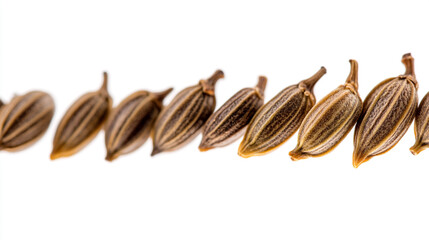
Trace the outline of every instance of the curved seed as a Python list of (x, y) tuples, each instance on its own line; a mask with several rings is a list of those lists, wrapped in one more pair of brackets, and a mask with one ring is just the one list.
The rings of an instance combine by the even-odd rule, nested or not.
[(56, 131), (53, 143), (53, 149), (50, 158), (53, 160), (62, 157), (70, 156), (81, 150), (83, 148), (98, 134), (107, 118), (112, 105), (112, 100), (108, 93), (107, 86), (107, 73), (104, 71), (104, 79), (102, 87), (98, 91), (86, 93), (73, 103), (61, 120)]
[(415, 155), (419, 154), (422, 151), (429, 147), (429, 93), (427, 93), (422, 100), (416, 112), (416, 117), (414, 125), (415, 138), (416, 140), (415, 144), (410, 149), (411, 153)]
[(312, 108), (303, 121), (300, 127), (298, 135), (298, 143), (295, 149), (289, 153), (293, 161), (312, 157), (316, 157), (321, 156), (333, 150), (347, 135), (356, 123), (362, 111), (362, 101), (358, 93), (358, 63), (354, 60), (350, 60), (351, 70), (345, 84), (340, 86), (326, 96)]
[(48, 128), (52, 119), (54, 113), (55, 107), (54, 101), (50, 95), (44, 92), (38, 91), (33, 91), (23, 95), (14, 97), (9, 104), (1, 106), (0, 123), (0, 150), (13, 151), (18, 151), (28, 147), (41, 138)]
[(355, 129), (354, 142), (353, 165), (356, 168), (373, 157), (385, 153), (395, 146), (406, 132), (414, 118), (418, 102), (417, 90), (418, 86), (414, 71), (414, 58), (409, 54), (404, 54), (402, 61), (406, 68), (405, 74), (394, 78), (390, 78), (383, 81), (374, 88), (365, 99), (362, 113), (358, 121)]
[(156, 122), (154, 127), (152, 156), (162, 152), (175, 150), (185, 145), (196, 137), (204, 124), (213, 112), (216, 104), (214, 93), (215, 83), (220, 79), (224, 77), (224, 73), (220, 70), (217, 70), (208, 80), (200, 80), (199, 84), (187, 88), (178, 93), (169, 105), (162, 110)]
[(107, 152), (106, 156), (106, 160), (112, 161), (121, 155), (129, 153), (137, 149), (144, 144), (149, 137), (154, 123), (160, 112), (163, 106), (161, 101), (174, 89), (170, 88), (162, 92), (157, 93), (153, 93), (146, 91), (139, 91), (132, 94), (123, 100), (112, 112), (109, 116), (105, 128), (105, 143)]
[(239, 147), (238, 154), (245, 158), (253, 156), (263, 155), (273, 150), (278, 147), (286, 141), (298, 130), (299, 126), (307, 113), (312, 108), (316, 101), (313, 91), (314, 86), (319, 79), (327, 72), (323, 66), (317, 73), (308, 79), (302, 81), (295, 85), (289, 86), (283, 90), (267, 103), (260, 108), (251, 121), (247, 129), (243, 139)]
[(239, 138), (244, 134), (245, 129), (258, 109), (263, 105), (264, 99), (263, 95), (266, 86), (267, 78), (263, 76), (260, 76), (257, 86), (254, 88), (245, 88), (241, 90), (234, 95), (210, 117), (204, 127), (202, 134), (202, 140), (199, 147), (199, 151), (206, 151), (216, 147), (223, 147), (233, 142)]

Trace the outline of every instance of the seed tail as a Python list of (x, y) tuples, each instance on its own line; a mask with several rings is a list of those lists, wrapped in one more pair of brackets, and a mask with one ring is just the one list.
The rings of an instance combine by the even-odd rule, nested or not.
[(205, 152), (214, 148), (214, 147), (208, 145), (202, 142), (201, 142), (198, 148), (200, 152)]
[(410, 150), (413, 155), (417, 155), (424, 150), (429, 147), (429, 145), (421, 143), (422, 142), (416, 142), (410, 149)]
[(118, 155), (116, 153), (108, 151), (106, 154), (105, 160), (106, 160), (110, 162), (111, 162), (117, 158), (118, 158)]
[(308, 158), (309, 156), (307, 154), (303, 153), (301, 148), (297, 147), (295, 149), (290, 152), (289, 151), (289, 156), (290, 156), (292, 161), (296, 161)]
[(406, 75), (410, 75), (414, 77), (415, 78), (414, 62), (414, 58), (412, 57), (411, 53), (405, 53), (402, 58), (402, 62), (405, 66), (406, 69), (405, 74)]
[(267, 77), (263, 76), (259, 76), (258, 82), (256, 86), (256, 88), (258, 88), (262, 94), (264, 92), (266, 87), (267, 81)]
[(372, 156), (365, 156), (365, 155), (354, 152), (353, 157), (353, 166), (356, 168), (358, 168), (362, 163), (366, 162), (372, 158)]
[(50, 159), (53, 160), (57, 160), (55, 159), (61, 158), (60, 153), (59, 155), (56, 151), (52, 151), (50, 155)]
[(162, 151), (162, 150), (156, 147), (154, 147), (152, 152), (151, 155), (152, 156), (154, 156), (164, 151)]
[(169, 89), (159, 92), (154, 93), (157, 98), (161, 103), (167, 95), (173, 90), (173, 88), (169, 88)]
[(100, 89), (102, 91), (108, 92), (107, 85), (108, 87), (108, 74), (105, 70), (105, 72), (103, 72), (103, 81), (102, 85)]
[(208, 84), (214, 86), (216, 84), (217, 80), (224, 78), (224, 74), (222, 70), (216, 70), (214, 74), (209, 78), (207, 80)]
[(301, 81), (300, 83), (304, 84), (309, 91), (312, 92), (315, 85), (322, 76), (326, 74), (327, 71), (325, 67), (322, 66), (319, 71), (314, 74), (314, 75), (307, 79)]
[(351, 59), (349, 60), (351, 67), (350, 72), (348, 78), (347, 77), (346, 83), (351, 84), (355, 89), (356, 91), (358, 88), (358, 62), (355, 60)]

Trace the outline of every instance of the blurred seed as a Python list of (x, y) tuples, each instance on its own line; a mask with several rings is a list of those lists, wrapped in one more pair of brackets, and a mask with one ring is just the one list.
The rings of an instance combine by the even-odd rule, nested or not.
[(104, 79), (102, 87), (98, 91), (87, 93), (82, 96), (76, 101), (72, 105), (67, 111), (59, 123), (53, 142), (53, 149), (50, 157), (53, 160), (62, 157), (70, 156), (79, 151), (92, 141), (101, 129), (104, 123), (107, 118), (112, 105), (112, 100), (108, 93), (107, 86), (107, 73), (104, 71)]
[(33, 91), (21, 96), (15, 96), (7, 105), (3, 105), (0, 110), (0, 150), (13, 151), (17, 151), (22, 150), (30, 146), (43, 136), (49, 126), (53, 116), (55, 108), (54, 102), (51, 96), (45, 92), (37, 91)]
[(263, 105), (264, 99), (264, 91), (266, 86), (267, 78), (263, 76), (260, 76), (257, 86), (254, 88), (245, 88), (241, 90), (234, 95), (209, 118), (203, 129), (202, 140), (199, 147), (200, 151), (206, 151), (216, 147), (223, 147), (233, 142), (242, 136), (247, 126), (258, 109)]
[(429, 147), (429, 91), (424, 97), (421, 102), (416, 112), (416, 118), (414, 124), (414, 130), (416, 142), (415, 143), (410, 149), (411, 153), (415, 155), (419, 154), (422, 151)]
[(316, 101), (313, 91), (314, 86), (319, 79), (327, 72), (323, 66), (315, 75), (294, 85), (288, 87), (283, 90), (267, 103), (260, 108), (251, 121), (247, 129), (243, 139), (239, 147), (238, 154), (245, 158), (253, 156), (263, 155), (273, 150), (278, 147), (290, 138), (298, 129), (307, 112), (312, 108)]
[(187, 88), (178, 93), (168, 106), (163, 109), (155, 123), (153, 139), (153, 147), (152, 156), (165, 151), (172, 151), (184, 146), (196, 137), (204, 124), (213, 112), (216, 104), (214, 92), (216, 81), (224, 77), (224, 73), (220, 70), (217, 70), (208, 80), (200, 80), (199, 84)]
[(144, 144), (149, 137), (155, 121), (159, 114), (163, 106), (162, 101), (173, 89), (171, 88), (165, 91), (157, 93), (153, 93), (146, 91), (139, 91), (132, 94), (122, 101), (112, 112), (109, 116), (105, 128), (105, 143), (107, 152), (106, 156), (106, 160), (112, 161), (121, 155), (129, 153), (137, 149)]
[(411, 124), (414, 118), (418, 102), (417, 90), (418, 86), (414, 70), (414, 58), (409, 54), (405, 54), (402, 59), (402, 63), (406, 66), (406, 73), (397, 77), (387, 79), (377, 85), (369, 94), (364, 101), (363, 110), (355, 129), (354, 142), (353, 165), (356, 168), (373, 157), (385, 153), (395, 146), (406, 132)]
[(326, 96), (312, 108), (303, 121), (300, 127), (298, 135), (298, 143), (295, 149), (289, 153), (293, 161), (312, 157), (317, 157), (326, 154), (335, 148), (347, 135), (356, 123), (362, 110), (362, 101), (358, 93), (358, 63), (354, 60), (350, 60), (351, 70), (345, 84), (340, 86)]

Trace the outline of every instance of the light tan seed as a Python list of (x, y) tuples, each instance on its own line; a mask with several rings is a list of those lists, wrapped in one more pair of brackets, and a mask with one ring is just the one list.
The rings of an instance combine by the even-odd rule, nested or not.
[(112, 161), (121, 155), (129, 153), (137, 149), (144, 144), (149, 137), (153, 127), (153, 125), (163, 106), (162, 101), (173, 89), (171, 88), (165, 91), (157, 93), (153, 93), (146, 91), (139, 91), (132, 94), (123, 100), (112, 112), (109, 116), (105, 126), (105, 143), (107, 152), (106, 156), (106, 160)]
[(327, 72), (323, 66), (317, 73), (308, 79), (302, 81), (295, 85), (289, 86), (283, 90), (267, 103), (260, 108), (251, 121), (247, 129), (243, 139), (239, 147), (238, 154), (245, 158), (253, 156), (263, 155), (273, 150), (278, 147), (290, 138), (298, 129), (307, 112), (312, 108), (316, 101), (313, 91), (314, 86), (319, 79)]
[(105, 71), (103, 85), (98, 91), (87, 93), (82, 96), (76, 101), (72, 105), (67, 111), (61, 120), (56, 131), (53, 143), (53, 149), (50, 156), (52, 160), (62, 157), (70, 156), (76, 153), (86, 146), (98, 134), (107, 118), (112, 105), (112, 100), (108, 93), (107, 86), (107, 74)]
[(152, 156), (159, 153), (167, 151), (172, 151), (184, 146), (196, 137), (204, 124), (213, 112), (214, 111), (216, 102), (214, 93), (216, 81), (224, 77), (223, 71), (217, 70), (208, 80), (200, 80), (199, 84), (187, 88), (178, 93), (168, 106), (165, 107), (161, 112), (155, 124), (153, 138), (153, 147)]
[(254, 88), (245, 88), (241, 90), (234, 95), (209, 118), (203, 129), (202, 136), (202, 140), (199, 147), (199, 151), (206, 151), (216, 147), (223, 147), (233, 142), (242, 136), (247, 126), (258, 109), (263, 105), (264, 99), (264, 92), (267, 80), (265, 76), (261, 76), (256, 87)]
[(410, 149), (411, 153), (415, 155), (419, 154), (422, 151), (429, 147), (429, 91), (424, 97), (421, 102), (416, 112), (416, 116), (414, 124), (414, 129), (416, 142), (415, 143)]
[(406, 132), (414, 118), (418, 102), (417, 90), (418, 86), (414, 71), (414, 60), (411, 54), (404, 54), (402, 61), (406, 68), (405, 74), (397, 77), (386, 79), (374, 88), (365, 99), (362, 113), (356, 125), (354, 139), (353, 166), (357, 168), (363, 163), (375, 156), (385, 153), (395, 146)]
[(30, 146), (43, 136), (49, 126), (53, 116), (55, 108), (54, 102), (51, 96), (45, 92), (37, 91), (33, 91), (21, 96), (15, 96), (9, 104), (1, 106), (0, 121), (0, 150), (13, 151), (17, 151), (22, 150)]
[(358, 63), (354, 60), (350, 60), (351, 70), (345, 84), (340, 86), (326, 96), (312, 108), (303, 121), (300, 127), (298, 135), (298, 143), (295, 149), (289, 153), (293, 161), (312, 157), (316, 157), (324, 155), (331, 151), (344, 139), (356, 123), (362, 110), (362, 101), (358, 93)]

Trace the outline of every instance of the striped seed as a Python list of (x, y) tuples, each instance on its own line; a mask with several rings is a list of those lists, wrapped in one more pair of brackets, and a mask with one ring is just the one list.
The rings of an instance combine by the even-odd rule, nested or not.
[(429, 91), (422, 100), (416, 112), (416, 118), (414, 124), (414, 130), (416, 142), (415, 143), (410, 149), (411, 153), (415, 155), (419, 154), (422, 151), (429, 147)]
[(251, 121), (247, 129), (243, 139), (239, 147), (238, 154), (245, 158), (253, 156), (263, 155), (273, 150), (278, 147), (290, 138), (298, 129), (305, 116), (315, 103), (316, 101), (313, 91), (314, 86), (319, 79), (327, 72), (323, 66), (315, 75), (294, 85), (288, 87), (283, 90), (267, 103), (260, 108)]
[(109, 116), (105, 128), (105, 143), (107, 152), (106, 156), (106, 160), (112, 161), (121, 155), (129, 153), (137, 149), (145, 143), (149, 137), (155, 121), (159, 114), (163, 106), (162, 101), (173, 89), (171, 88), (165, 91), (157, 93), (153, 93), (146, 91), (139, 91), (132, 94), (123, 100), (112, 112)]
[(0, 150), (13, 151), (17, 151), (22, 150), (30, 146), (43, 136), (49, 126), (53, 116), (55, 108), (54, 102), (51, 96), (45, 92), (37, 91), (33, 91), (21, 96), (15, 96), (9, 104), (1, 106), (0, 121)]
[(199, 147), (199, 151), (206, 151), (216, 147), (223, 147), (233, 142), (242, 136), (247, 126), (258, 109), (263, 105), (264, 99), (264, 92), (267, 82), (267, 78), (263, 76), (260, 76), (257, 86), (254, 88), (245, 88), (241, 90), (234, 95), (209, 118), (203, 129), (202, 136), (202, 140)]
[(102, 87), (98, 91), (87, 93), (82, 96), (72, 104), (61, 120), (56, 131), (53, 143), (53, 149), (50, 158), (53, 160), (62, 157), (70, 156), (78, 152), (93, 140), (102, 127), (107, 118), (112, 105), (112, 100), (108, 93), (107, 86), (107, 73), (104, 71), (104, 79)]
[(294, 161), (311, 157), (316, 157), (324, 155), (334, 149), (347, 135), (355, 125), (359, 117), (362, 110), (362, 101), (358, 93), (358, 63), (354, 60), (350, 60), (351, 70), (345, 84), (340, 86), (326, 96), (312, 108), (303, 121), (300, 127), (298, 135), (298, 144), (289, 154)]
[(153, 150), (150, 156), (153, 156), (161, 152), (172, 151), (184, 146), (196, 137), (199, 133), (202, 127), (213, 112), (216, 104), (215, 93), (215, 85), (218, 80), (224, 77), (224, 73), (220, 70), (217, 70), (208, 80), (200, 80), (198, 84), (187, 88), (178, 93), (170, 103), (161, 112), (154, 126), (153, 141)]
[(418, 103), (417, 89), (418, 85), (414, 71), (414, 58), (409, 54), (404, 54), (402, 61), (406, 68), (405, 74), (392, 78), (387, 79), (377, 85), (369, 94), (364, 101), (363, 110), (355, 129), (354, 142), (353, 165), (356, 168), (373, 157), (385, 153), (395, 146), (406, 132), (414, 118)]

